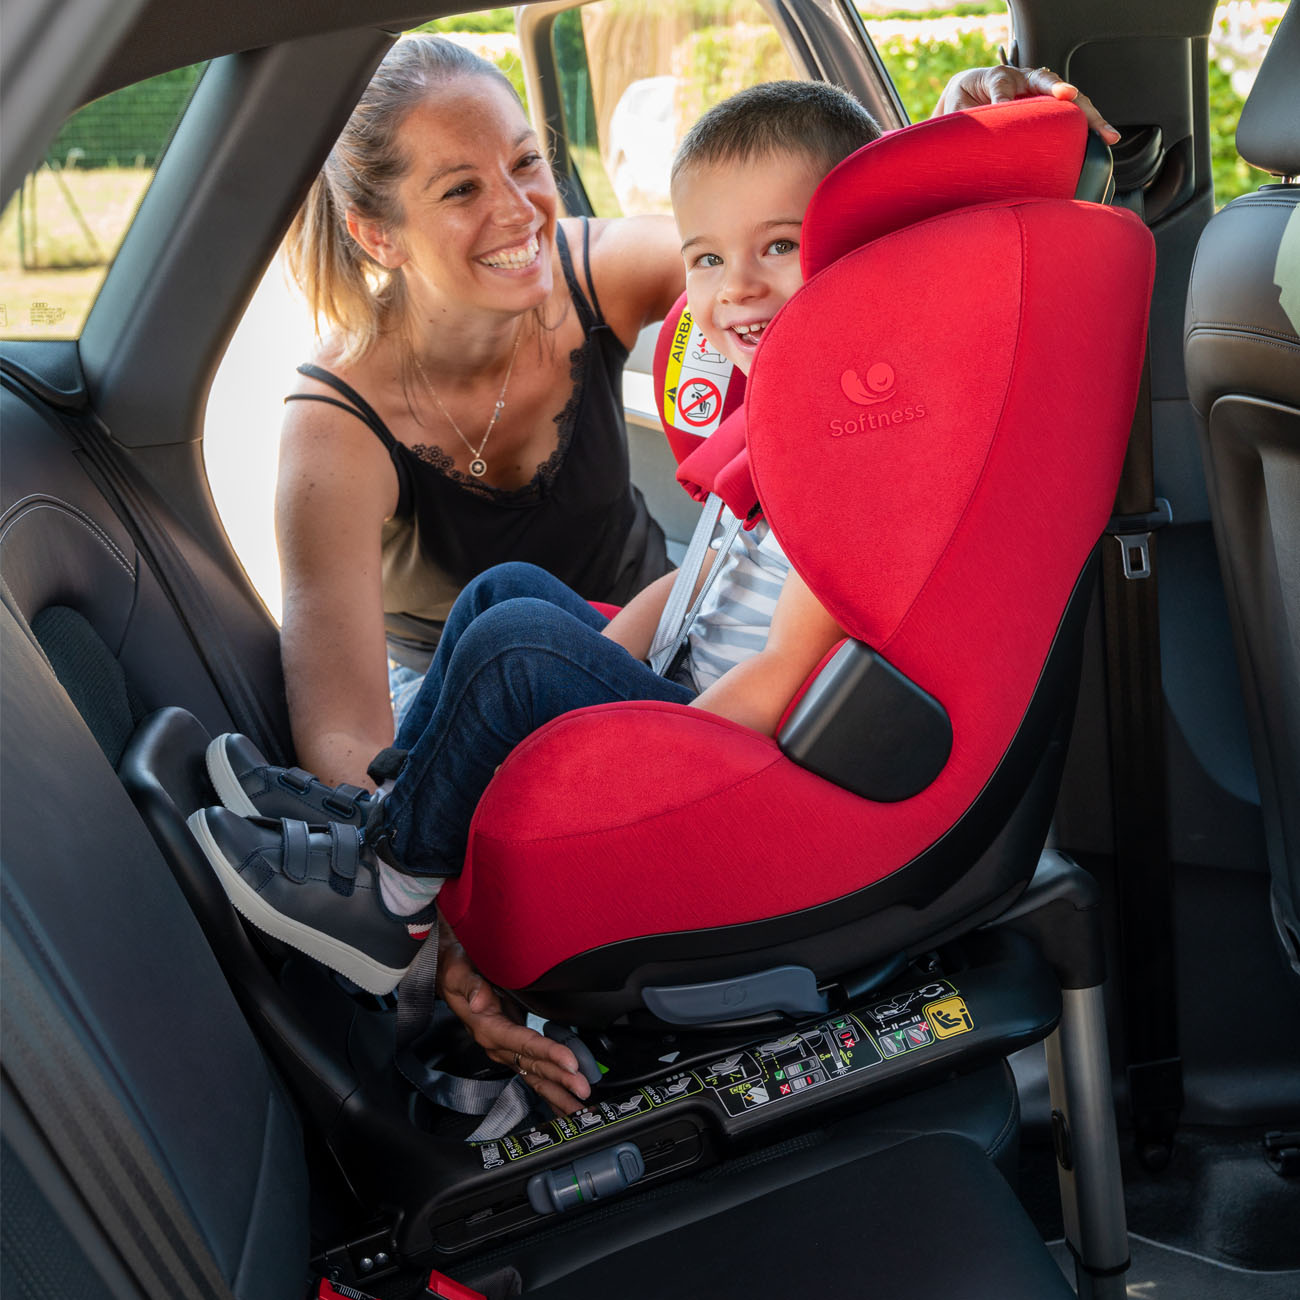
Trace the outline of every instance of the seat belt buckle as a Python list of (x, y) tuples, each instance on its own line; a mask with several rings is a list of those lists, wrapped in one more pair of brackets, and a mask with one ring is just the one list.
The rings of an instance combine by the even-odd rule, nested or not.
[(1144, 580), (1152, 576), (1149, 545), (1151, 533), (1172, 522), (1172, 509), (1167, 499), (1157, 497), (1152, 511), (1137, 514), (1112, 516), (1105, 529), (1106, 534), (1116, 540), (1120, 547), (1123, 575), (1126, 580)]

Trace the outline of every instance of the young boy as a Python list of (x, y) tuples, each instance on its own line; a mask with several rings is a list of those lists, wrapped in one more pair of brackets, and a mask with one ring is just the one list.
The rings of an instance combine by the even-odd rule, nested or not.
[[(575, 709), (621, 700), (658, 699), (710, 710), (770, 735), (791, 697), (842, 633), (785, 559), (765, 523), (760, 523), (712, 561), (722, 565), (690, 634), (690, 685), (660, 677), (644, 663), (672, 582), (672, 574), (646, 589), (608, 623), (581, 598), (541, 569), (513, 563), (489, 570), (466, 587), (450, 615), (431, 668), (396, 738), (406, 759), (378, 797), (356, 799), (350, 821), (308, 831), (341, 815), (334, 792), (297, 774), (287, 783), (243, 737), (220, 736), (209, 749), (209, 769), (225, 807), (200, 810), (189, 823), (237, 908), (254, 924), (377, 993), (393, 989), (436, 920), (433, 900), (443, 879), (460, 873), (474, 808), (496, 769), (518, 742), (551, 719)], [(768, 322), (800, 285), (799, 246), (802, 217), (816, 185), (836, 163), (879, 135), (875, 122), (851, 95), (821, 82), (779, 82), (753, 87), (712, 108), (684, 138), (672, 172), (672, 200), (682, 242), (689, 308), (711, 345), (747, 373)], [(495, 996), (454, 947), (441, 955), (440, 983), (445, 997), (493, 1059), (514, 1065), (544, 1097), (568, 1111), (590, 1092), (569, 1050), (506, 1019)]]

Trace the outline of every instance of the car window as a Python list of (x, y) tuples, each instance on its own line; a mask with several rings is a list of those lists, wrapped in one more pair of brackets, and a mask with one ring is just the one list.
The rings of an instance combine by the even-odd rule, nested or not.
[(1244, 193), (1252, 192), (1275, 178), (1242, 160), (1235, 146), (1235, 130), (1247, 95), (1287, 6), (1286, 0), (1261, 0), (1255, 3), (1237, 0), (1217, 7), (1209, 41), (1209, 72), (1208, 79), (1211, 145), (1215, 200), (1219, 207)]
[[(912, 122), (928, 117), (949, 77), (967, 69), (995, 64), (1011, 43), (1011, 18), (1004, 0), (977, 0), (973, 3), (927, 5), (921, 0), (896, 5), (890, 0), (866, 0), (858, 5), (866, 27)], [(1210, 142), (1216, 202), (1221, 205), (1270, 181), (1271, 176), (1247, 164), (1237, 152), (1234, 135), (1241, 110), (1276, 28), (1287, 8), (1286, 0), (1231, 0), (1217, 7), (1208, 42), (1208, 74)]]
[(598, 0), (558, 15), (551, 33), (571, 160), (597, 216), (670, 211), (668, 176), (673, 155), (685, 130), (711, 105), (753, 83), (801, 76), (757, 0), (699, 0), (689, 5), (669, 6), (645, 0)]
[(965, 70), (999, 63), (1002, 50), (1011, 46), (1011, 21), (1007, 5), (1000, 0), (937, 6), (923, 2), (895, 4), (882, 0), (869, 0), (858, 5), (865, 26), (912, 122), (928, 119), (950, 77)]
[(38, 167), (31, 171), (0, 217), (0, 338), (70, 339), (78, 336), (115, 255), (206, 64), (197, 64), (127, 86), (83, 107), (66, 121)]

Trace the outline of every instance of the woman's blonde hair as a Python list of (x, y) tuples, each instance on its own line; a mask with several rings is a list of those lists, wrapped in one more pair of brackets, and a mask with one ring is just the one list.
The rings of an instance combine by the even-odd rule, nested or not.
[(418, 35), (400, 39), (387, 54), (368, 85), (294, 219), (285, 243), (289, 270), (305, 295), (319, 333), (324, 324), (337, 335), (345, 363), (363, 356), (389, 324), (400, 319), (405, 305), (405, 284), (401, 273), (391, 273), (368, 255), (347, 230), (348, 211), (391, 232), (400, 228), (403, 218), (396, 192), (411, 163), (398, 144), (398, 131), (408, 115), (437, 87), (459, 76), (492, 76), (515, 94), (510, 82), (496, 66), (442, 36)]

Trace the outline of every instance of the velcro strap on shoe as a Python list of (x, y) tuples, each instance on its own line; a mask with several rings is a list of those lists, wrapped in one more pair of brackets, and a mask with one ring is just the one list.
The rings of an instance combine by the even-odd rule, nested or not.
[(282, 868), (285, 876), (296, 883), (304, 883), (308, 876), (309, 830), (306, 822), (290, 819), (281, 819), (283, 855)]
[(322, 807), (328, 811), (339, 812), (341, 821), (349, 819), (356, 813), (358, 801), (368, 793), (360, 787), (342, 782), (322, 797)]
[(406, 760), (408, 751), (391, 746), (380, 751), (367, 768), (367, 776), (378, 785), (382, 785), (385, 781), (395, 778), (401, 770)]
[(297, 767), (281, 769), (276, 777), (278, 783), (298, 795), (304, 795), (316, 780), (309, 772)]
[(334, 880), (339, 879), (347, 882), (347, 888), (339, 892), (350, 893), (356, 879), (360, 852), (360, 834), (356, 828), (340, 823), (330, 823), (328, 829), (330, 840), (330, 868), (332, 876), (331, 884), (337, 888)]

